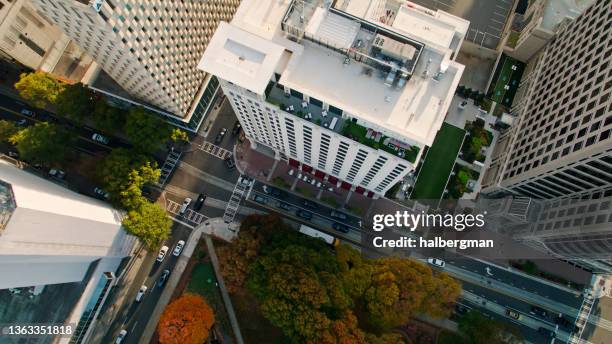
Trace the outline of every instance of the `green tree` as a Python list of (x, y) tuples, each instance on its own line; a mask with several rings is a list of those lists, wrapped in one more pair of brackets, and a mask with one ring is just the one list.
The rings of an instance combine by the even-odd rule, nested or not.
[(171, 139), (172, 131), (170, 125), (157, 116), (147, 113), (143, 108), (135, 107), (131, 108), (124, 127), (124, 131), (134, 146), (140, 151), (146, 153), (152, 153), (159, 149), (161, 145)]
[(94, 122), (97, 128), (102, 131), (110, 133), (115, 132), (119, 130), (123, 127), (125, 119), (124, 112), (120, 109), (107, 104), (105, 101), (99, 101), (95, 103), (94, 116)]
[(19, 130), (19, 129), (16, 124), (12, 121), (2, 120), (0, 120), (0, 143), (8, 143), (10, 142), (10, 138), (14, 136)]
[(91, 90), (87, 88), (81, 83), (65, 85), (57, 95), (54, 103), (57, 109), (57, 113), (80, 123), (82, 123), (86, 118), (91, 116), (94, 110), (95, 103), (94, 94)]
[(21, 97), (25, 99), (33, 105), (40, 108), (44, 108), (48, 103), (55, 103), (58, 94), (62, 91), (63, 85), (57, 80), (48, 74), (43, 72), (35, 72), (31, 73), (22, 73), (20, 76), (20, 80), (14, 85)]
[(127, 215), (123, 220), (123, 225), (128, 233), (132, 234), (139, 238), (149, 249), (155, 249), (165, 240), (170, 236), (172, 221), (167, 215), (165, 209), (155, 203), (141, 202), (137, 208), (128, 211)]
[(172, 141), (177, 142), (188, 142), (189, 140), (188, 134), (185, 131), (178, 128), (174, 128), (173, 130), (172, 128), (171, 139)]
[(160, 172), (155, 162), (151, 162), (147, 157), (143, 155), (135, 154), (128, 150), (119, 148), (112, 151), (104, 160), (98, 172), (98, 177), (102, 183), (105, 190), (110, 193), (113, 200), (119, 203), (127, 209), (135, 209), (139, 207), (142, 202), (146, 202), (142, 196), (142, 187), (148, 183), (155, 183), (159, 178)]
[(464, 344), (518, 344), (523, 342), (523, 338), (520, 330), (510, 324), (487, 318), (480, 313), (475, 311), (471, 311), (460, 318), (458, 325), (461, 336)]
[(46, 122), (39, 122), (34, 125), (21, 130), (10, 138), (11, 143), (15, 144), (20, 154), (23, 159), (32, 163), (39, 163), (47, 166), (64, 163), (70, 156), (70, 149), (77, 137), (60, 127)]

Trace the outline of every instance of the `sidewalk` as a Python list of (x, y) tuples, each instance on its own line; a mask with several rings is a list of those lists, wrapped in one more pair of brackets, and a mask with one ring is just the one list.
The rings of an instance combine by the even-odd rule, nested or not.
[[(165, 308), (170, 301), (175, 290), (193, 254), (202, 235), (206, 233), (207, 246), (209, 239), (212, 242), (209, 235), (213, 235), (224, 240), (230, 240), (238, 234), (232, 230), (239, 225), (235, 223), (225, 224), (221, 218), (215, 218), (207, 221), (193, 230), (177, 263), (171, 274), (166, 286), (159, 298), (159, 300), (153, 312), (150, 317), (139, 342), (141, 344), (146, 344), (150, 343), (152, 338), (155, 333), (158, 322)], [(224, 301), (236, 339), (239, 344), (243, 343), (242, 339), (231, 301), (229, 303), (223, 294), (227, 293), (221, 277), (218, 272), (219, 268), (216, 253), (213, 257), (214, 248), (207, 247), (211, 253), (211, 258)]]

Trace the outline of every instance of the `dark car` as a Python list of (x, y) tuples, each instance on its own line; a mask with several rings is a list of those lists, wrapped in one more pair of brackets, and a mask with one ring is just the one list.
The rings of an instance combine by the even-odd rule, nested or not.
[(279, 204), (279, 208), (281, 208), (281, 209), (289, 211), (291, 208), (291, 206), (289, 204), (282, 202)]
[(254, 198), (255, 202), (262, 204), (265, 204), (267, 202), (267, 198), (263, 197), (259, 195), (256, 195)]
[(205, 194), (201, 193), (200, 193), (196, 201), (193, 206), (194, 210), (200, 210), (202, 207), (204, 203), (207, 196)]
[(538, 333), (539, 333), (548, 338), (555, 338), (555, 333), (552, 331), (548, 329), (541, 327), (539, 328), (538, 329)]
[(545, 318), (549, 317), (548, 316), (548, 312), (545, 310), (541, 308), (536, 306), (532, 306), (531, 309), (530, 313)]
[(266, 193), (276, 197), (279, 198), (284, 196), (284, 193), (280, 190), (276, 188), (265, 185), (263, 187), (264, 192), (266, 192)]
[(233, 169), (235, 166), (235, 164), (231, 156), (225, 159), (225, 163), (226, 165), (229, 169)]
[(309, 212), (304, 210), (299, 210), (297, 213), (298, 216), (304, 219), (308, 220), (312, 219), (313, 214)]
[(167, 281), (170, 274), (170, 270), (167, 269), (163, 271), (157, 283), (157, 287), (163, 287)]
[(336, 230), (344, 233), (348, 233), (350, 231), (349, 227), (345, 225), (340, 223), (335, 222), (332, 224), (332, 228)]
[(332, 217), (337, 218), (342, 220), (346, 220), (347, 219), (347, 215), (341, 212), (336, 211), (332, 211), (331, 214)]
[(215, 139), (215, 143), (217, 144), (221, 143), (227, 131), (227, 129), (226, 128), (222, 128), (217, 135)]
[(232, 135), (234, 136), (238, 135), (241, 129), (241, 125), (239, 121), (236, 121), (233, 127), (232, 131)]
[(455, 313), (461, 315), (463, 315), (469, 312), (469, 308), (465, 306), (457, 304), (456, 306), (455, 304)]
[(308, 208), (314, 209), (318, 208), (318, 207), (317, 203), (305, 199), (304, 201), (303, 199), (303, 205)]

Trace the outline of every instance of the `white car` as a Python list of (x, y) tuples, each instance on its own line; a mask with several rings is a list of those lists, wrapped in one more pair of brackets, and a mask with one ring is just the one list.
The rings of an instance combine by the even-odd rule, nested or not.
[(146, 285), (142, 285), (139, 291), (136, 296), (135, 300), (136, 302), (140, 302), (144, 296), (147, 290), (148, 289)]
[(297, 175), (297, 179), (300, 180), (298, 179), (302, 179), (302, 174), (300, 171)]
[(109, 138), (104, 136), (100, 134), (94, 133), (92, 136), (92, 140), (96, 142), (98, 142), (104, 144), (108, 144), (109, 142)]
[(292, 169), (288, 171), (288, 175), (290, 176), (294, 176), (293, 175), (295, 171)]
[(160, 250), (156, 260), (159, 262), (162, 262), (164, 259), (169, 249), (167, 245), (166, 247), (165, 244)]
[(115, 341), (115, 344), (119, 344), (123, 341), (127, 334), (128, 333), (127, 330), (123, 329), (124, 330), (121, 330)]
[(21, 114), (32, 117), (36, 116), (35, 115), (35, 113), (33, 111), (26, 109), (22, 109), (21, 112)]
[(427, 261), (429, 264), (437, 266), (443, 268), (445, 266), (445, 262), (442, 260), (435, 258), (428, 258)]
[(179, 256), (183, 249), (186, 241), (180, 240), (176, 245), (173, 251), (173, 255), (175, 256)]
[(179, 212), (181, 215), (184, 214), (187, 209), (192, 201), (192, 199), (190, 198), (185, 198), (184, 201), (179, 210)]

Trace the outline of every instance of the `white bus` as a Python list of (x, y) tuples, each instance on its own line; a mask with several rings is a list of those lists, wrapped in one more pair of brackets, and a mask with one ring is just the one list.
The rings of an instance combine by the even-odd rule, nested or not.
[(313, 228), (307, 226), (302, 224), (300, 227), (299, 232), (306, 235), (316, 238), (322, 239), (323, 240), (330, 245), (335, 247), (335, 246), (339, 245), (339, 240), (333, 236), (322, 232)]

